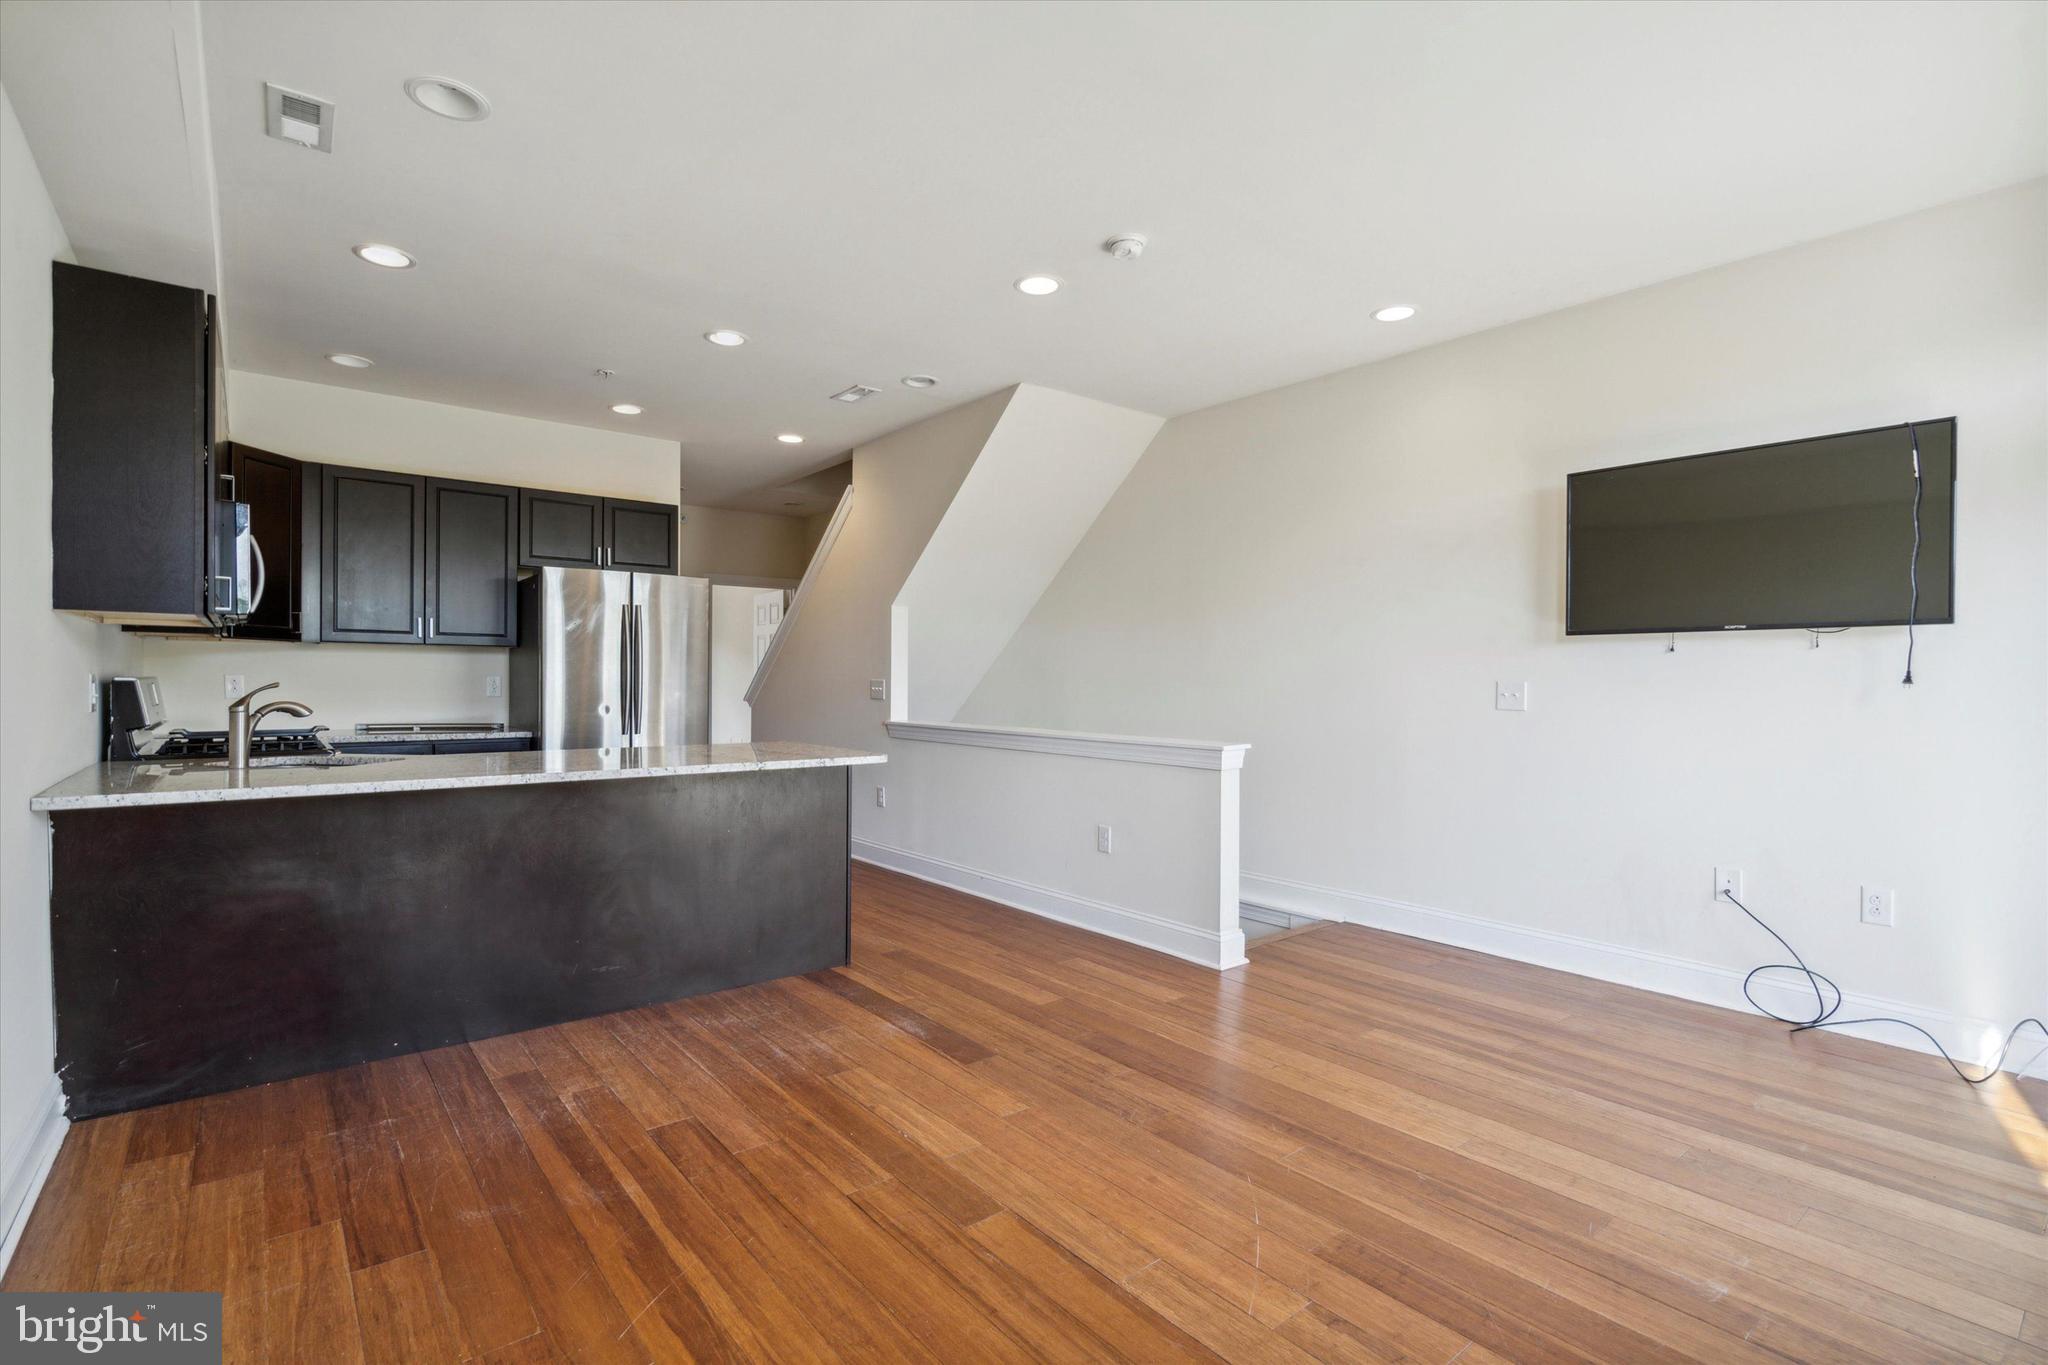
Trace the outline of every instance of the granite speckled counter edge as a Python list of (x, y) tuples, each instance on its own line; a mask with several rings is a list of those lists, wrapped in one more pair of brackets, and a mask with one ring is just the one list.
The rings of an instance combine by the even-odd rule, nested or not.
[(31, 810), (51, 813), (147, 806), (436, 790), (470, 787), (533, 784), (878, 764), (888, 761), (882, 754), (800, 743), (783, 742), (616, 750), (563, 750), (502, 753), (394, 757), (337, 767), (259, 767), (236, 773), (218, 762), (102, 763), (82, 770), (31, 798)]

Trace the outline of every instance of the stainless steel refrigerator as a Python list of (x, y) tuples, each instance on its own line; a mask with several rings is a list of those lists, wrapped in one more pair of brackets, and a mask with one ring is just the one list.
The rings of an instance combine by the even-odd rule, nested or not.
[(539, 749), (609, 749), (709, 743), (710, 718), (710, 584), (708, 579), (585, 569), (544, 568), (519, 583), (520, 643), (511, 653), (508, 706), (512, 728), (532, 730)]

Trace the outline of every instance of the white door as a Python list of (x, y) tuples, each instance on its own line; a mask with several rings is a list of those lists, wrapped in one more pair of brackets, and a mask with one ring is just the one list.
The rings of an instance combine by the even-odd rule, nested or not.
[(757, 591), (753, 604), (753, 660), (756, 668), (766, 654), (782, 621), (786, 594), (783, 589)]

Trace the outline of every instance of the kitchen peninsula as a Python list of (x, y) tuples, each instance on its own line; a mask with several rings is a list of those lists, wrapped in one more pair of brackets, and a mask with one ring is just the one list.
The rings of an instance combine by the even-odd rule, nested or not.
[(52, 936), (59, 1069), (71, 1118), (91, 1117), (839, 965), (848, 959), (848, 824), (850, 769), (884, 757), (802, 743), (336, 759), (234, 769), (208, 763), (107, 763), (83, 770), (32, 799), (52, 819)]

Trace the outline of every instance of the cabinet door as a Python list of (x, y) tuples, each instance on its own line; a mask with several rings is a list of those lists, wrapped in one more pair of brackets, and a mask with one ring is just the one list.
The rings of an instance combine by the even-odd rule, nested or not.
[(524, 488), (519, 493), (519, 564), (529, 567), (601, 567), (603, 500), (597, 497)]
[(517, 642), (516, 536), (519, 490), (508, 487), (431, 478), (426, 480), (426, 639), (428, 643), (509, 647)]
[(678, 571), (678, 508), (672, 505), (604, 499), (605, 567), (643, 573), (674, 574)]
[(249, 504), (251, 530), (264, 562), (264, 591), (250, 617), (232, 627), (229, 633), (238, 638), (298, 640), (302, 638), (302, 561), (305, 540), (302, 509), (304, 466), (299, 460), (238, 443), (225, 446), (230, 483), (229, 497)]
[(322, 475), (322, 641), (417, 644), (424, 641), (425, 479), (420, 476), (327, 466)]
[[(202, 624), (208, 605), (212, 507), (219, 492), (206, 431), (209, 345), (206, 296), (201, 292), (59, 262), (52, 263), (51, 442), (52, 608), (138, 622)], [(29, 496), (12, 477), (7, 496)]]

